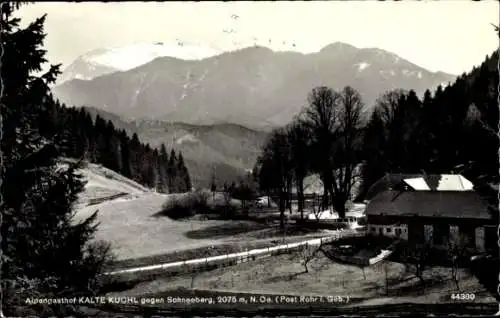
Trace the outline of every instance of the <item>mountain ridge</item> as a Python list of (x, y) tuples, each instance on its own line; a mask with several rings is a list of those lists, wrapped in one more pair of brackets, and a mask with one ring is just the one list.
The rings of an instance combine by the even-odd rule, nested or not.
[(367, 106), (371, 108), (378, 96), (387, 90), (399, 88), (412, 89), (421, 94), (427, 89), (452, 81), (456, 77), (431, 72), (392, 53), (376, 48), (360, 49), (344, 43), (338, 42), (326, 46), (318, 52), (307, 54), (281, 51), (277, 52), (262, 46), (248, 47), (198, 60), (187, 61), (171, 57), (160, 57), (130, 70), (103, 75), (88, 81), (76, 80), (68, 81), (54, 88), (55, 96), (67, 104), (80, 105), (89, 105), (118, 114), (125, 118), (134, 119), (145, 117), (167, 121), (191, 123), (199, 125), (229, 122), (261, 130), (284, 125), (290, 121), (306, 103), (309, 91), (316, 86), (324, 85), (337, 89), (349, 85), (359, 90)]

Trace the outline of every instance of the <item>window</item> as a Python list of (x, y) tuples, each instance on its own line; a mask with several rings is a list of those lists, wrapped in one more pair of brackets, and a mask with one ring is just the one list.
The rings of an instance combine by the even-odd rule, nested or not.
[(489, 251), (492, 251), (497, 250), (498, 252), (498, 244), (497, 246), (498, 237), (496, 231), (496, 227), (492, 226), (485, 226), (484, 229), (484, 241), (485, 249)]
[(379, 235), (383, 235), (383, 229), (381, 226), (379, 229)]
[(376, 232), (376, 227), (372, 227), (372, 231), (375, 232)]
[(402, 232), (403, 231), (399, 228), (396, 228), (395, 230), (395, 234), (398, 236), (400, 236)]
[(442, 245), (446, 244), (449, 239), (450, 233), (450, 226), (447, 224), (434, 224), (433, 227), (433, 243), (436, 245)]
[(387, 233), (391, 233), (392, 232), (392, 228), (391, 227), (387, 227), (386, 229)]
[(475, 228), (471, 226), (467, 226), (465, 225), (463, 226), (459, 226), (459, 231), (460, 237), (463, 243), (466, 247), (475, 247)]

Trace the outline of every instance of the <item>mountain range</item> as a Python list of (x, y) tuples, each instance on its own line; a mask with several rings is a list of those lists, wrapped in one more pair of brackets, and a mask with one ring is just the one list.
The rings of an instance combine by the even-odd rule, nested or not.
[[(53, 89), (53, 94), (68, 105), (91, 106), (116, 114), (127, 120), (152, 119), (168, 122), (179, 122), (195, 125), (215, 125), (231, 123), (258, 130), (267, 130), (273, 127), (285, 125), (307, 104), (307, 95), (314, 86), (326, 85), (336, 89), (349, 85), (359, 90), (368, 108), (373, 106), (377, 97), (386, 91), (397, 88), (413, 89), (420, 94), (425, 90), (453, 81), (456, 76), (440, 72), (431, 72), (385, 50), (374, 48), (357, 48), (348, 44), (337, 42), (327, 46), (318, 52), (307, 54), (290, 51), (276, 51), (260, 46), (248, 47), (234, 51), (219, 53), (215, 50), (206, 49), (198, 50), (193, 48), (191, 56), (184, 51), (167, 57), (168, 51), (139, 54), (145, 48), (137, 47), (127, 56), (134, 56), (133, 62), (130, 57), (127, 63), (117, 63), (128, 60), (118, 51), (99, 50), (78, 59), (66, 69), (63, 76), (67, 80)], [(81, 79), (76, 78), (77, 67)]]
[(101, 48), (90, 51), (80, 56), (67, 67), (63, 71), (62, 75), (57, 79), (59, 84), (73, 79), (90, 80), (96, 77), (120, 71), (126, 71), (147, 63), (159, 57), (173, 57), (186, 60), (193, 60), (206, 58), (221, 53), (220, 49), (187, 43), (180, 42), (174, 43), (165, 43), (161, 42), (151, 43), (143, 43), (140, 42), (121, 47)]

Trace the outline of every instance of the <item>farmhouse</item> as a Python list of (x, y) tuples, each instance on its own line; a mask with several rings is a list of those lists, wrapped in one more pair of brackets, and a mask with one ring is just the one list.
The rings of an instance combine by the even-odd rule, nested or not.
[(375, 184), (369, 192), (370, 199), (365, 212), (367, 217), (368, 233), (372, 235), (382, 235), (402, 238), (416, 244), (421, 244), (425, 242), (436, 248), (446, 248), (450, 242), (455, 242), (470, 250), (481, 252), (496, 248), (496, 236), (493, 218), (487, 207), (487, 203), (473, 189), (472, 183), (460, 175), (386, 175), (383, 179)]

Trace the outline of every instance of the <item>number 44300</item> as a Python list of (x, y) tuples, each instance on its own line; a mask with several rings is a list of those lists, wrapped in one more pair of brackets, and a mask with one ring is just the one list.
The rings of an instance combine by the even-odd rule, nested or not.
[(460, 301), (473, 301), (475, 298), (475, 294), (473, 293), (453, 293), (450, 295), (451, 299), (451, 300)]

